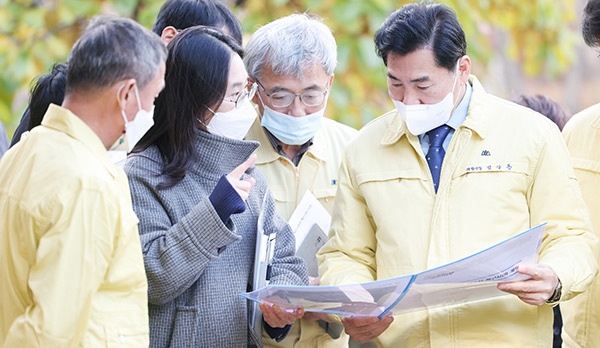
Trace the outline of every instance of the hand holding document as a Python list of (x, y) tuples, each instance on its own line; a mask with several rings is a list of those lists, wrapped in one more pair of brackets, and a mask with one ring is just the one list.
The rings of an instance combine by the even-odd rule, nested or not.
[(507, 294), (497, 289), (496, 284), (501, 282), (525, 280), (529, 277), (516, 271), (520, 263), (536, 263), (540, 244), (546, 225), (542, 224), (470, 256), (442, 266), (415, 274), (366, 283), (335, 286), (268, 286), (252, 292), (241, 295), (255, 302), (268, 302), (273, 301), (283, 308), (294, 308), (301, 306), (307, 311), (321, 312), (346, 316), (376, 316), (381, 318), (388, 313), (393, 315), (408, 312), (490, 298)]
[[(310, 276), (317, 277), (318, 267), (316, 257), (317, 252), (327, 239), (327, 233), (331, 220), (329, 213), (308, 190), (291, 217), (289, 223), (296, 237), (296, 254), (306, 261)], [(260, 289), (265, 287), (269, 284), (273, 255), (275, 248), (276, 234), (264, 231), (263, 222), (267, 196), (265, 194), (257, 221), (257, 229), (254, 268), (253, 289)], [(251, 305), (250, 324), (256, 337), (261, 337), (263, 315), (257, 301)], [(281, 304), (281, 308), (295, 314), (298, 306), (292, 306), (283, 299), (278, 299), (275, 295), (269, 303)], [(271, 313), (265, 313), (268, 317)]]
[(264, 321), (269, 324), (272, 328), (282, 328), (288, 325), (293, 323), (304, 316), (304, 308), (297, 308), (290, 310), (289, 308), (285, 309), (273, 304), (273, 303), (264, 302), (259, 304), (263, 317)]

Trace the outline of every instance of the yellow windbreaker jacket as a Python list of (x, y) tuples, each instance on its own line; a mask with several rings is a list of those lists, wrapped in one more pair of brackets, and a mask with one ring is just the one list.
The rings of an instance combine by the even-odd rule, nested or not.
[(5, 154), (0, 161), (0, 347), (109, 347), (118, 345), (125, 347), (148, 347), (149, 337), (147, 286), (140, 240), (137, 228), (138, 219), (133, 212), (130, 193), (125, 173), (112, 164), (100, 139), (83, 121), (66, 109), (51, 105), (42, 123)]
[[(538, 262), (551, 266), (563, 283), (563, 300), (583, 291), (590, 285), (597, 270), (598, 241), (591, 231), (588, 214), (572, 169), (565, 144), (558, 129), (551, 121), (532, 111), (486, 93), (474, 76), (469, 79), (473, 91), (466, 120), (453, 135), (442, 166), (439, 191), (435, 194), (430, 172), (417, 137), (409, 133), (400, 115), (394, 110), (370, 122), (348, 146), (342, 164), (329, 241), (318, 254), (321, 285), (359, 283), (415, 273), (465, 257), (543, 222), (548, 223)], [(392, 324), (376, 341), (382, 347), (551, 347), (553, 313), (550, 305), (538, 307), (526, 304), (509, 294), (492, 299), (399, 315)]]
[[(600, 234), (600, 103), (577, 114), (570, 119), (563, 131), (571, 156), (577, 177), (581, 187), (584, 199), (590, 211), (592, 223), (596, 236)], [(600, 276), (597, 276), (589, 289), (581, 295), (560, 305), (563, 318), (563, 331), (562, 336), (565, 347), (600, 347)]]
[[(335, 194), (337, 187), (338, 171), (345, 146), (358, 132), (352, 128), (324, 117), (321, 129), (314, 136), (313, 143), (301, 159), (297, 167), (288, 159), (280, 154), (275, 150), (260, 123), (260, 118), (257, 118), (245, 139), (258, 140), (261, 145), (257, 151), (257, 158), (256, 165), (265, 176), (270, 189), (274, 195), (277, 212), (287, 221), (308, 189), (331, 214), (333, 206)], [(263, 342), (266, 347), (307, 347), (336, 348), (347, 347), (348, 336), (343, 334), (339, 339), (332, 339), (316, 321), (300, 320), (295, 324), (286, 338), (280, 342), (276, 342), (263, 334)]]
[(260, 118), (257, 118), (245, 139), (259, 141), (261, 145), (257, 151), (257, 158), (256, 165), (265, 176), (276, 201), (277, 212), (287, 221), (308, 189), (331, 214), (337, 186), (338, 172), (345, 147), (358, 131), (350, 127), (324, 117), (321, 129), (314, 136), (313, 143), (301, 159), (297, 167), (288, 159), (280, 154), (275, 150), (260, 123)]

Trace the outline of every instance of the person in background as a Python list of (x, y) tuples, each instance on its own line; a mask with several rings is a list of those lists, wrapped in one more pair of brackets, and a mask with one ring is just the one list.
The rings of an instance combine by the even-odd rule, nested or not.
[(368, 123), (347, 147), (342, 162), (329, 240), (318, 253), (322, 285), (356, 284), (421, 272), (463, 258), (540, 224), (547, 223), (540, 247), (538, 264), (519, 264), (517, 271), (531, 278), (523, 281), (499, 283), (496, 287), (510, 295), (380, 318), (374, 317), (342, 317), (346, 332), (360, 342), (375, 339), (379, 347), (441, 346), (474, 347), (551, 347), (553, 306), (561, 300), (567, 300), (586, 290), (597, 272), (599, 244), (591, 229), (588, 213), (572, 169), (564, 142), (556, 125), (538, 113), (487, 93), (471, 72), (471, 60), (466, 54), (466, 38), (455, 13), (446, 5), (431, 3), (412, 3), (392, 12), (375, 34), (375, 46), (387, 69), (388, 93), (397, 108)]
[(562, 106), (555, 101), (545, 96), (537, 94), (535, 95), (527, 95), (521, 94), (511, 100), (518, 104), (529, 108), (545, 116), (555, 123), (561, 131), (569, 119), (570, 117)]
[(11, 147), (19, 141), (23, 133), (32, 129), (41, 124), (42, 119), (51, 103), (58, 105), (62, 104), (64, 97), (67, 72), (67, 65), (63, 63), (57, 63), (53, 65), (51, 72), (38, 77), (30, 93), (30, 101), (28, 106), (24, 113), (20, 123), (17, 128), (13, 136), (11, 143)]
[[(563, 133), (581, 189), (585, 201), (590, 211), (593, 226), (596, 236), (600, 236), (600, 150), (600, 104), (596, 104), (574, 115), (567, 123), (564, 128)], [(600, 347), (600, 277), (597, 275), (588, 291), (577, 297), (560, 305), (563, 322), (562, 338), (564, 347)], [(582, 22), (582, 32), (584, 40), (588, 46), (595, 48), (600, 47), (600, 0), (589, 0), (585, 7)]]
[(180, 31), (186, 28), (197, 25), (202, 25), (214, 27), (220, 29), (230, 36), (241, 46), (243, 37), (242, 27), (240, 21), (222, 1), (216, 0), (167, 0), (162, 6), (152, 29), (166, 44)]
[(2, 156), (6, 151), (9, 147), (8, 137), (7, 136), (6, 131), (1, 121), (0, 124), (0, 159)]
[[(159, 12), (153, 28), (154, 32), (161, 37), (166, 46), (177, 32), (191, 26), (198, 25), (214, 26), (228, 32), (241, 46), (242, 42), (242, 25), (229, 8), (219, 0), (169, 0), (164, 3)], [(22, 134), (40, 124), (50, 102), (60, 106), (64, 97), (65, 82), (67, 71), (67, 64), (55, 63), (50, 73), (40, 76), (30, 94), (30, 104), (24, 113), (11, 141), (11, 147), (19, 141)], [(116, 155), (112, 161), (120, 162), (122, 156)]]
[[(167, 85), (156, 101), (156, 123), (128, 158), (125, 168), (130, 184), (134, 208), (140, 220), (139, 226), (149, 287), (150, 347), (227, 347), (260, 346), (260, 338), (254, 336), (248, 324), (248, 304), (240, 294), (246, 292), (252, 281), (257, 233), (277, 234), (269, 284), (304, 285), (308, 283), (305, 263), (294, 255), (295, 248), (294, 237), (289, 225), (275, 213), (273, 200), (264, 178), (258, 170), (251, 168), (256, 158), (253, 153), (260, 144), (242, 140), (256, 116), (250, 104), (247, 77), (241, 57), (242, 49), (232, 38), (217, 29), (206, 27), (191, 27), (181, 32), (170, 42), (165, 79)], [(302, 309), (286, 312), (278, 307), (261, 304), (266, 330), (272, 338), (282, 339), (292, 323), (303, 315)], [(219, 119), (235, 116), (238, 121), (234, 126)]]
[[(261, 145), (258, 149), (256, 166), (264, 173), (270, 188), (274, 194), (277, 212), (288, 221), (306, 191), (310, 191), (330, 213), (333, 206), (339, 167), (344, 147), (357, 134), (356, 130), (324, 116), (328, 98), (334, 79), (334, 72), (337, 62), (337, 46), (330, 29), (316, 16), (305, 14), (294, 14), (276, 20), (258, 29), (251, 37), (247, 45), (244, 61), (250, 76), (250, 83), (256, 84), (258, 90), (253, 99), (258, 106), (259, 115), (245, 139), (260, 141)], [(278, 343), (265, 337), (263, 343), (268, 346), (294, 347), (343, 347), (348, 345), (348, 336), (341, 334), (343, 328), (338, 324), (330, 324), (324, 321), (318, 322), (307, 313), (306, 317), (296, 324), (286, 339)]]
[[(522, 94), (512, 99), (512, 101), (518, 104), (529, 108), (547, 117), (556, 124), (561, 131), (568, 120), (569, 116), (565, 110), (555, 101), (545, 96), (537, 94), (535, 95), (526, 95)], [(553, 309), (554, 313), (553, 330), (553, 348), (560, 348), (562, 345), (561, 333), (562, 327), (562, 321), (560, 307), (558, 304)]]
[(138, 220), (133, 211), (125, 172), (111, 164), (106, 150), (123, 143), (132, 147), (151, 125), (153, 101), (164, 86), (166, 49), (158, 37), (129, 18), (94, 17), (69, 54), (65, 97), (62, 106), (50, 105), (42, 123), (6, 153), (0, 162), (0, 304), (0, 347), (60, 347), (122, 345), (130, 347), (147, 347), (149, 340), (147, 293), (148, 289), (137, 226)]

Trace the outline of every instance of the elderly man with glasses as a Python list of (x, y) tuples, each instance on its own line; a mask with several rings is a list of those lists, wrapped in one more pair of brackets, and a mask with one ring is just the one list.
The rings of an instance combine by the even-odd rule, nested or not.
[[(260, 118), (255, 121), (246, 138), (259, 141), (262, 145), (257, 151), (256, 165), (264, 174), (275, 197), (277, 213), (288, 220), (305, 193), (309, 190), (331, 214), (337, 186), (338, 171), (345, 146), (357, 134), (356, 130), (323, 116), (334, 77), (334, 71), (337, 61), (337, 46), (330, 29), (318, 18), (304, 14), (294, 14), (274, 21), (258, 29), (252, 36), (247, 45), (244, 61), (251, 81), (258, 88), (252, 99), (258, 106)], [(348, 345), (348, 338), (343, 334), (340, 338), (341, 327), (335, 329), (333, 324), (312, 320), (309, 313), (303, 319), (295, 324), (287, 338), (279, 342), (263, 338), (264, 346), (305, 347), (343, 347)], [(318, 284), (318, 278), (314, 278), (311, 283)]]

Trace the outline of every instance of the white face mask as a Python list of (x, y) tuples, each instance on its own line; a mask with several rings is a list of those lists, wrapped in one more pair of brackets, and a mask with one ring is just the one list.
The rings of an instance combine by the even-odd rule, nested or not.
[(290, 116), (286, 114), (276, 111), (264, 106), (264, 113), (261, 121), (261, 125), (270, 131), (274, 136), (285, 144), (290, 145), (300, 145), (304, 144), (312, 138), (321, 127), (325, 109), (323, 108), (315, 113), (299, 117)]
[(134, 86), (138, 107), (138, 111), (133, 121), (128, 121), (124, 110), (120, 110), (125, 123), (125, 133), (110, 147), (109, 151), (122, 151), (131, 152), (134, 147), (137, 143), (154, 124), (153, 118), (154, 108), (154, 105), (150, 111), (142, 109), (137, 85)]
[(454, 104), (454, 97), (453, 93), (455, 88), (458, 77), (458, 64), (452, 89), (441, 101), (435, 104), (423, 104), (407, 105), (400, 101), (392, 99), (393, 102), (398, 112), (406, 123), (409, 130), (413, 135), (420, 135), (425, 133), (430, 130), (442, 125), (450, 119)]
[(257, 116), (256, 110), (247, 98), (244, 103), (239, 107), (226, 112), (216, 112), (216, 113), (209, 109), (214, 115), (206, 126), (208, 131), (212, 134), (220, 135), (231, 139), (242, 140), (246, 135)]
[(314, 113), (299, 117), (290, 116), (286, 114), (271, 109), (263, 103), (264, 111), (261, 121), (261, 125), (271, 132), (276, 138), (285, 144), (290, 145), (300, 145), (304, 144), (312, 138), (321, 127), (325, 111), (325, 107)]

